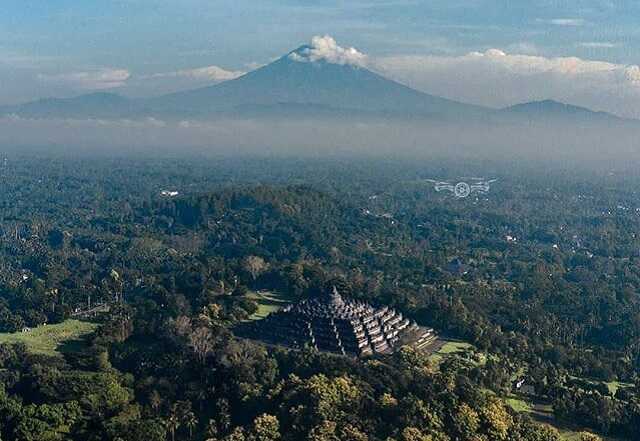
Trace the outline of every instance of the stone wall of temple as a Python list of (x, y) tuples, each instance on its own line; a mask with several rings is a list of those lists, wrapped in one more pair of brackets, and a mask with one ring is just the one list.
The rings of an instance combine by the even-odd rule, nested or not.
[(416, 343), (424, 345), (433, 340), (436, 336), (430, 328), (422, 328), (394, 310), (387, 307), (375, 308), (363, 302), (344, 299), (334, 287), (331, 292), (322, 297), (306, 300), (269, 315), (266, 319), (252, 323), (249, 336), (269, 343), (298, 348), (308, 346), (318, 350), (347, 355), (364, 356), (379, 353), (391, 353), (400, 343), (403, 336), (410, 333)]

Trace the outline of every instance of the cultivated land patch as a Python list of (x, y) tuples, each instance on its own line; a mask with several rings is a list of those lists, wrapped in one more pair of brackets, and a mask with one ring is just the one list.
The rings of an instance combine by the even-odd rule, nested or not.
[(59, 324), (43, 325), (26, 332), (19, 331), (14, 333), (0, 333), (0, 344), (16, 344), (21, 343), (25, 344), (28, 350), (33, 353), (51, 356), (61, 356), (63, 352), (71, 351), (80, 344), (85, 337), (97, 328), (98, 324), (77, 320), (68, 320)]

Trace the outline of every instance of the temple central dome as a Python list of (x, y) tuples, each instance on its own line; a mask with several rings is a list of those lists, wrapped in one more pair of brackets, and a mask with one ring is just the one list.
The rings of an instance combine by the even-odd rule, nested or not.
[(299, 302), (269, 315), (266, 319), (251, 323), (248, 328), (248, 336), (265, 342), (297, 348), (309, 346), (319, 350), (349, 355), (364, 356), (376, 353), (390, 353), (403, 344), (409, 344), (419, 347), (426, 346), (436, 338), (432, 329), (421, 327), (389, 307), (375, 308), (365, 302), (343, 298), (334, 286), (329, 292), (321, 296)]

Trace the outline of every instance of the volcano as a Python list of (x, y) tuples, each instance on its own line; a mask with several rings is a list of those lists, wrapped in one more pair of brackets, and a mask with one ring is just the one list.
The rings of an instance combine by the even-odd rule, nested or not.
[(337, 113), (358, 112), (377, 114), (389, 114), (431, 116), (462, 116), (482, 113), (483, 108), (460, 103), (420, 92), (398, 83), (357, 65), (333, 63), (325, 60), (304, 61), (303, 55), (310, 50), (310, 46), (303, 46), (271, 63), (236, 79), (212, 86), (163, 96), (148, 101), (149, 108), (161, 113), (203, 115), (221, 112), (244, 113), (248, 112), (275, 113), (291, 109), (298, 113), (313, 112)]
[(345, 63), (337, 63), (321, 59), (309, 60), (303, 56), (313, 49), (309, 46), (302, 46), (269, 64), (248, 73), (238, 78), (214, 85), (146, 99), (129, 99), (115, 94), (101, 93), (63, 99), (50, 98), (1, 109), (0, 113), (9, 113), (33, 117), (130, 117), (153, 116), (172, 118), (230, 116), (263, 116), (306, 115), (341, 116), (360, 114), (365, 115), (439, 117), (461, 117), (481, 114), (486, 109), (426, 94), (386, 78), (362, 66)]
[(495, 123), (510, 122), (597, 122), (610, 123), (626, 122), (612, 115), (548, 100), (522, 104), (498, 110), (459, 102), (421, 92), (387, 78), (367, 68), (366, 57), (353, 49), (346, 50), (336, 46), (328, 48), (340, 53), (322, 52), (323, 47), (314, 39), (315, 44), (301, 46), (269, 64), (234, 79), (210, 86), (144, 99), (131, 99), (108, 93), (95, 93), (66, 99), (48, 98), (16, 106), (0, 107), (0, 113), (39, 118), (130, 118), (153, 117), (165, 119), (268, 118), (292, 120), (298, 118), (324, 118), (343, 121), (371, 118), (382, 118), (392, 120), (443, 120), (465, 123), (474, 121)]

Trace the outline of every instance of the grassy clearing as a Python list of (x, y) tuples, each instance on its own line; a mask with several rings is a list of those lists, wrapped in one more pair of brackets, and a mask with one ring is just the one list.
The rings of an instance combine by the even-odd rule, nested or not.
[(534, 410), (533, 406), (529, 403), (518, 397), (514, 395), (505, 398), (505, 401), (514, 411), (524, 413), (532, 413)]
[(459, 341), (448, 340), (442, 346), (442, 347), (430, 356), (429, 359), (432, 364), (436, 366), (445, 358), (449, 356), (457, 354), (461, 354), (475, 350), (474, 346), (468, 343)]
[(607, 386), (611, 394), (614, 395), (621, 388), (629, 387), (633, 387), (633, 384), (620, 382), (616, 381), (612, 381), (612, 382), (605, 383)]
[(247, 297), (255, 301), (258, 305), (258, 310), (250, 316), (250, 320), (260, 320), (265, 318), (270, 314), (279, 310), (286, 306), (288, 304), (293, 300), (283, 294), (277, 292), (263, 291), (258, 292), (251, 292), (247, 294)]
[(610, 394), (614, 395), (618, 390), (622, 388), (633, 387), (633, 384), (629, 383), (621, 382), (617, 381), (605, 382), (582, 377), (570, 376), (571, 379), (584, 381), (593, 385), (597, 385), (601, 384), (607, 386)]
[(0, 344), (11, 344), (24, 343), (30, 352), (37, 354), (41, 354), (51, 356), (59, 356), (66, 350), (73, 350), (74, 344), (79, 342), (83, 337), (91, 333), (97, 328), (97, 324), (76, 320), (68, 320), (62, 323), (51, 325), (43, 325), (33, 329), (29, 332), (4, 333), (0, 333)]
[(471, 344), (463, 342), (457, 341), (449, 341), (437, 352), (443, 355), (464, 352), (473, 348)]

